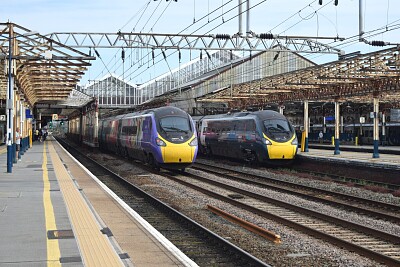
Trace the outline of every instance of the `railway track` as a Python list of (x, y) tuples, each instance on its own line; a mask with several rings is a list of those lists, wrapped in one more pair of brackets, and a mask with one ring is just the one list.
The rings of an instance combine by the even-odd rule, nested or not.
[(228, 168), (198, 162), (191, 168), (221, 176), (227, 179), (266, 188), (293, 195), (306, 199), (330, 205), (334, 207), (347, 210), (379, 219), (393, 222), (400, 225), (400, 206), (372, 200), (366, 199), (351, 195), (335, 192), (298, 184), (277, 179), (267, 175), (262, 176), (234, 170)]
[(400, 266), (400, 240), (398, 236), (390, 234), (347, 221), (290, 204), (255, 193), (221, 182), (205, 178), (201, 175), (183, 173), (179, 175), (172, 175), (162, 174), (170, 179), (210, 196), (244, 209), (261, 216), (278, 222), (308, 234), (339, 246), (390, 266)]
[[(89, 158), (81, 153), (73, 146), (59, 139), (57, 140), (79, 161), (132, 208), (162, 234), (200, 266), (270, 266), (202, 226), (188, 217), (148, 194), (130, 182), (94, 160)], [(148, 175), (149, 169), (142, 165), (139, 166), (145, 167), (141, 173), (137, 173), (138, 176)]]

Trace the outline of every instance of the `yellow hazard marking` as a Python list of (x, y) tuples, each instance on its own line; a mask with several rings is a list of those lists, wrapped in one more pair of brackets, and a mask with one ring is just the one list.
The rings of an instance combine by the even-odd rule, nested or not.
[[(57, 230), (56, 225), (54, 211), (53, 206), (51, 201), (50, 190), (50, 184), (48, 176), (46, 146), (46, 142), (44, 142), (43, 149), (43, 161), (42, 165), (43, 175), (43, 181), (44, 185), (43, 198), (45, 215), (46, 229), (46, 233), (50, 230)], [(57, 239), (51, 239), (47, 238), (47, 234), (46, 234), (47, 246), (47, 266), (61, 266), (60, 259), (60, 254), (59, 243)]]
[(82, 261), (85, 266), (94, 266), (119, 267), (124, 266), (119, 256), (114, 249), (107, 236), (100, 231), (100, 226), (82, 195), (77, 189), (69, 174), (63, 165), (63, 164), (55, 149), (54, 144), (49, 143), (49, 152), (57, 179), (66, 205), (69, 217), (77, 243), (79, 249), (81, 253)]

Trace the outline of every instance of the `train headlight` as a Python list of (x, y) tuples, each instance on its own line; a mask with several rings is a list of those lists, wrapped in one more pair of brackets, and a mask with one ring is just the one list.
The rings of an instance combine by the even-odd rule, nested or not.
[(297, 147), (298, 143), (298, 140), (296, 136), (295, 137), (291, 143), (292, 145), (296, 145)]
[(191, 146), (197, 146), (198, 144), (197, 137), (196, 137), (188, 144)]
[(267, 145), (272, 145), (272, 144), (268, 139), (264, 138), (262, 139), (264, 144)]
[(160, 138), (156, 138), (156, 142), (157, 146), (166, 146), (166, 143), (162, 140)]

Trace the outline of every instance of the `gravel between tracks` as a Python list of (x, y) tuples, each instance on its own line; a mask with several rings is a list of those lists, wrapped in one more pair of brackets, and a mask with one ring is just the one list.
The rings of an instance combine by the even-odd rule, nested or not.
[[(171, 181), (161, 175), (155, 175), (151, 174), (139, 177), (134, 175), (137, 168), (126, 162), (111, 155), (101, 156), (94, 154), (89, 155), (104, 162), (111, 169), (129, 178), (147, 192), (167, 203), (174, 208), (178, 210), (262, 260), (274, 266), (344, 266), (349, 267), (354, 266), (384, 266), (366, 258), (339, 248), (306, 235), (292, 229), (248, 212), (242, 210), (218, 200), (211, 199), (203, 194)], [(394, 224), (368, 218), (320, 204), (316, 204), (293, 196), (288, 196), (265, 189), (241, 185), (247, 189), (258, 192), (274, 198), (283, 199), (288, 202), (311, 209), (327, 212), (335, 216), (356, 222), (363, 225), (372, 226), (383, 231), (400, 235), (400, 227)], [(400, 204), (400, 199), (388, 194), (381, 194), (328, 182), (314, 181), (308, 179), (300, 181), (295, 175), (275, 174), (266, 170), (257, 170), (247, 167), (230, 167), (236, 169), (260, 175), (272, 175), (279, 179), (305, 184), (319, 188), (350, 194), (394, 204)], [(282, 244), (276, 244), (248, 232), (215, 215), (206, 209), (206, 205), (212, 205), (280, 235), (282, 240)], [(207, 174), (207, 178), (220, 179), (213, 175)], [(203, 160), (210, 164), (215, 164), (213, 161)], [(237, 182), (229, 182), (233, 185)], [(189, 172), (196, 172), (194, 169)]]

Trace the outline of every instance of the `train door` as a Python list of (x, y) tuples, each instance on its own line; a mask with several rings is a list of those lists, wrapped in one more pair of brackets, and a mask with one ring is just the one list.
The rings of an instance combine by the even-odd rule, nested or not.
[(240, 120), (235, 120), (237, 121), (230, 121), (228, 129), (226, 139), (226, 144), (225, 148), (226, 152), (225, 151), (226, 156), (233, 157), (238, 157), (238, 155), (241, 155), (240, 144), (239, 140), (240, 130)]
[(109, 149), (110, 151), (117, 152), (117, 140), (119, 125), (119, 120), (112, 120), (111, 123), (111, 127), (109, 137), (109, 143), (108, 141)]
[(220, 155), (219, 143), (219, 139), (221, 131), (221, 125), (220, 121), (208, 121), (207, 129), (207, 133), (204, 137), (206, 146), (209, 151), (209, 153), (216, 155)]

